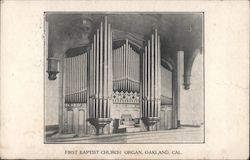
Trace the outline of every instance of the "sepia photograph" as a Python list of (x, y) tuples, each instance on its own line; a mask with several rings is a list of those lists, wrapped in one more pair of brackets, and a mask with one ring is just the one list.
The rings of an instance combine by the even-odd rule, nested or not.
[(142, 13), (138, 12), (124, 13), (89, 13), (45, 12), (44, 17), (45, 25), (45, 54), (47, 62), (46, 68), (45, 93), (45, 143), (204, 143), (204, 76), (203, 69), (204, 65), (203, 34), (203, 13)]
[(1, 0), (0, 5), (0, 35), (0, 159), (114, 159), (118, 160), (131, 159), (151, 160), (164, 159), (243, 159), (249, 159), (249, 21), (249, 1), (193, 0), (186, 1), (170, 0), (166, 1), (160, 0), (108, 0), (104, 1), (96, 0)]

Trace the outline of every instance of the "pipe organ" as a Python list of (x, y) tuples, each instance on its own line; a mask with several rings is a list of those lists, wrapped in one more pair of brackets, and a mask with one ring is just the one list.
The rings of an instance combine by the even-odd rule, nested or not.
[(142, 116), (143, 121), (148, 125), (148, 130), (154, 129), (150, 127), (159, 121), (160, 113), (160, 107), (161, 85), (161, 67), (160, 42), (160, 38), (157, 32), (157, 30), (155, 30), (154, 34), (152, 34), (151, 38), (152, 39), (147, 41), (147, 46), (145, 46), (144, 54), (142, 56), (143, 69), (142, 74), (142, 104), (141, 108)]
[[(147, 130), (156, 130), (152, 126), (158, 123), (162, 114), (161, 109), (161, 62), (160, 39), (156, 29), (148, 41), (142, 52), (138, 53), (132, 44), (129, 39), (125, 38), (122, 44), (113, 48), (112, 34), (111, 26), (108, 22), (107, 17), (104, 17), (94, 32), (92, 39), (87, 52), (77, 56), (69, 57), (64, 58), (63, 84), (64, 92), (63, 111), (63, 119), (64, 133), (86, 134), (90, 133), (90, 126), (94, 126), (92, 128), (96, 134), (103, 134), (105, 126), (112, 126), (112, 118), (116, 118), (123, 114), (129, 114), (130, 111), (137, 116), (132, 118), (141, 119), (143, 123), (148, 127)], [(116, 112), (118, 116), (110, 115)], [(120, 108), (120, 110), (115, 109)]]
[(121, 92), (122, 91), (135, 92), (139, 93), (140, 87), (139, 88), (140, 82), (140, 58), (139, 54), (135, 52), (128, 42), (126, 38), (125, 44), (118, 48), (113, 51), (113, 73), (114, 77), (113, 84), (113, 90)]

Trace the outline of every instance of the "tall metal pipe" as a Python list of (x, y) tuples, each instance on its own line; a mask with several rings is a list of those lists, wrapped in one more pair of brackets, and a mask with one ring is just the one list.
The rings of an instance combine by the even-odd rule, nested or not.
[(107, 97), (107, 75), (108, 77), (107, 66), (108, 65), (107, 62), (108, 58), (107, 51), (107, 28), (108, 30), (107, 25), (106, 16), (105, 18), (104, 25), (103, 32), (104, 30), (104, 35), (103, 39), (104, 43), (104, 51), (103, 55), (104, 53), (103, 59), (104, 63), (103, 61), (103, 111), (102, 115), (104, 115), (101, 117), (105, 118), (106, 117), (106, 113)]

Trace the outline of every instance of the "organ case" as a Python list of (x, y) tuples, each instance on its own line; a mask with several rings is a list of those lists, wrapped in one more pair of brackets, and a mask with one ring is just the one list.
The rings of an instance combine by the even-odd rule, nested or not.
[(161, 63), (160, 38), (156, 29), (147, 42), (147, 44), (144, 48), (143, 52), (138, 53), (128, 39), (124, 39), (123, 44), (113, 50), (112, 32), (110, 24), (109, 25), (106, 16), (101, 22), (99, 26), (93, 34), (93, 38), (88, 51), (76, 56), (66, 57), (64, 59), (64, 77), (64, 92), (65, 92), (63, 104), (63, 133), (88, 134), (89, 128), (87, 122), (94, 126), (94, 132), (97, 134), (103, 134), (105, 126), (109, 126), (112, 117), (111, 112), (116, 112), (115, 106), (131, 104), (134, 106), (134, 115), (140, 115), (134, 118), (141, 118), (148, 130), (155, 130), (155, 125), (159, 122), (161, 115)]

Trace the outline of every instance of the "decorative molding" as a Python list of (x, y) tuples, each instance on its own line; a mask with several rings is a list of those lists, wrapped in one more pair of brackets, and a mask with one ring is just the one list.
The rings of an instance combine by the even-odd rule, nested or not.
[(87, 108), (87, 103), (65, 103), (65, 108), (68, 110), (72, 110), (74, 108), (84, 109)]
[(136, 104), (139, 103), (139, 94), (136, 92), (126, 92), (128, 91), (124, 92), (122, 91), (120, 92), (117, 91), (113, 93), (113, 103), (132, 103)]
[(48, 79), (51, 80), (55, 80), (57, 77), (58, 72), (59, 74), (59, 63), (60, 59), (58, 58), (53, 57), (49, 57), (48, 59), (47, 57), (48, 62), (48, 66), (47, 73), (49, 74)]
[(172, 105), (173, 103), (173, 98), (168, 97), (164, 95), (161, 95), (161, 105)]
[[(113, 35), (113, 42), (126, 41), (124, 40), (128, 39), (129, 43), (133, 45), (132, 46), (136, 47), (133, 49), (137, 49), (139, 50), (143, 48), (143, 44), (145, 43), (145, 40), (143, 36), (138, 34), (124, 31), (123, 30), (113, 29), (114, 34)], [(117, 46), (115, 45), (113, 46), (118, 48), (121, 46)]]

